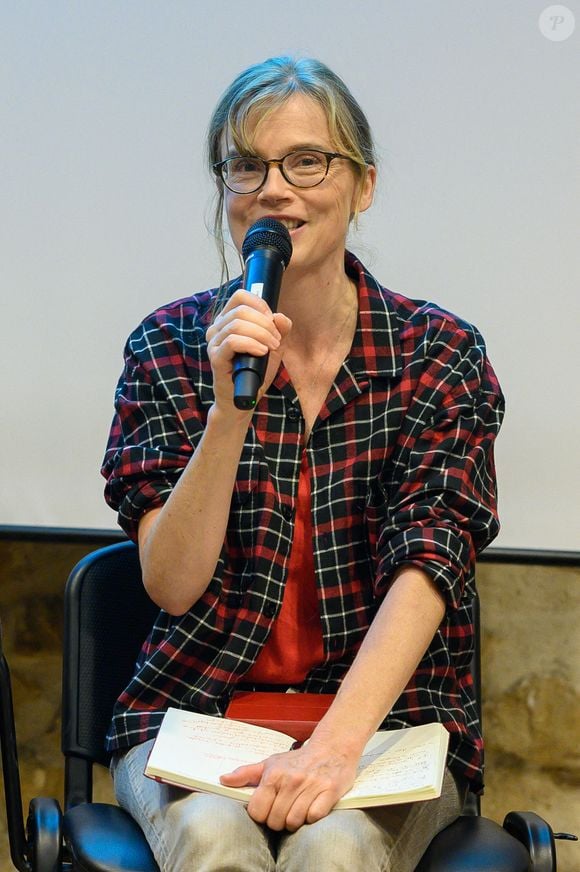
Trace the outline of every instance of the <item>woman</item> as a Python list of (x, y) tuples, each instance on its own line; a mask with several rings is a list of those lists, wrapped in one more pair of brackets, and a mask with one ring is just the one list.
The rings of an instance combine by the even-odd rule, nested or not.
[[(139, 821), (162, 869), (413, 870), (433, 836), (460, 813), (466, 789), (481, 790), (481, 744), (469, 671), (473, 640), (467, 605), (474, 592), (474, 555), (498, 533), (492, 446), (502, 417), (502, 395), (476, 328), (431, 305), (386, 291), (345, 248), (350, 223), (371, 205), (376, 179), (372, 137), (364, 114), (341, 80), (319, 61), (273, 58), (241, 73), (220, 100), (209, 127), (209, 155), (218, 190), (218, 227), (223, 209), (237, 251), (253, 222), (268, 216), (284, 223), (290, 234), (294, 253), (284, 274), (277, 314), (236, 281), (163, 308), (149, 316), (129, 338), (104, 469), (107, 498), (128, 534), (138, 540), (145, 587), (161, 611), (137, 664), (135, 677), (117, 703), (109, 736), (118, 801)], [(304, 747), (223, 776), (229, 786), (258, 785), (247, 807), (231, 800), (168, 788), (143, 777), (144, 761), (168, 705), (222, 715), (236, 686), (336, 693), (336, 698)], [(351, 787), (363, 745), (380, 725), (396, 727), (438, 720), (451, 732), (448, 766), (441, 799), (372, 810), (332, 811), (333, 805)], [(237, 354), (270, 355), (255, 411), (241, 411), (233, 404), (232, 359)]]

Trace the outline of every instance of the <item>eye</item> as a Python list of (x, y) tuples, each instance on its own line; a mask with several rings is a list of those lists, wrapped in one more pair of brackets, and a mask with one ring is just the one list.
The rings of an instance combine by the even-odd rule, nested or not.
[(233, 175), (242, 175), (261, 174), (263, 171), (263, 162), (258, 158), (243, 156), (229, 159), (226, 164), (228, 174)]
[(326, 163), (324, 155), (319, 152), (313, 151), (299, 151), (288, 156), (287, 160), (292, 170), (304, 173), (316, 173), (325, 168)]

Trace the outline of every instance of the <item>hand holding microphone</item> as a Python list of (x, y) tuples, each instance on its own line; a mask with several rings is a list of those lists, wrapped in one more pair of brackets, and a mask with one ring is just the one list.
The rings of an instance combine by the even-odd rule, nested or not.
[[(289, 262), (292, 254), (292, 245), (288, 230), (282, 223), (270, 218), (262, 218), (252, 225), (247, 232), (242, 247), (242, 254), (245, 266), (243, 281), (243, 287), (250, 292), (262, 298), (268, 305), (272, 311), (276, 311), (283, 273)], [(244, 354), (236, 354), (233, 361), (234, 403), (238, 409), (247, 410), (253, 409), (256, 403), (257, 394), (263, 382), (269, 355), (255, 356)]]

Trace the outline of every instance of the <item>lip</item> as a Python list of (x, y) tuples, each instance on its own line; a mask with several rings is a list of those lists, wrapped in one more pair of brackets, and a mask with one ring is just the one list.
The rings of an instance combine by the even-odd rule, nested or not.
[(288, 215), (272, 214), (267, 214), (269, 215), (263, 216), (278, 221), (282, 223), (286, 226), (286, 222), (299, 222), (299, 226), (292, 228), (287, 227), (288, 231), (291, 235), (302, 229), (306, 222), (302, 219), (295, 216)]

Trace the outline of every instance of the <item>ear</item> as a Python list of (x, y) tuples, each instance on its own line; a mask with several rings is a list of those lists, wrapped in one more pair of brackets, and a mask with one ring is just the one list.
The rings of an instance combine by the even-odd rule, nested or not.
[(360, 213), (366, 211), (372, 203), (376, 184), (377, 173), (375, 165), (368, 165), (366, 169), (365, 177), (358, 190), (356, 208), (356, 212)]

